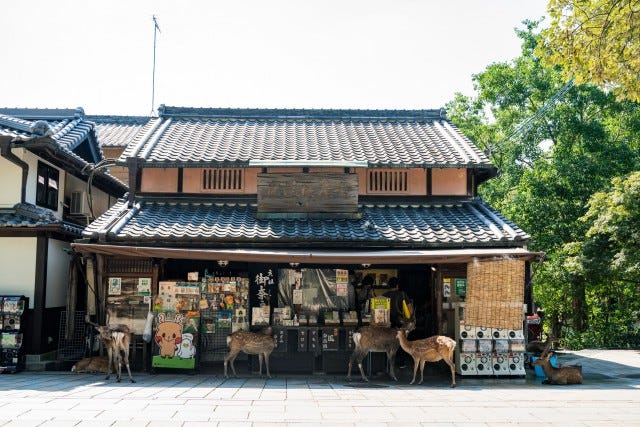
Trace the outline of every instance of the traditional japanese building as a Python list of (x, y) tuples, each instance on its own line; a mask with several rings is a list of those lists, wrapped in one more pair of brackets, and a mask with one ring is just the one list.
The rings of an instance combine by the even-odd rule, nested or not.
[[(141, 334), (148, 305), (161, 312), (198, 312), (202, 338), (207, 336), (205, 318), (218, 322), (218, 335), (231, 333), (221, 321), (221, 308), (231, 309), (232, 322), (245, 322), (242, 310), (248, 310), (251, 326), (258, 326), (256, 307), (268, 307), (267, 324), (289, 327), (301, 317), (306, 327), (336, 325), (329, 312), (349, 313), (352, 308), (342, 283), (347, 273), (375, 276), (375, 290), (381, 295), (390, 276), (397, 276), (413, 300), (418, 321), (417, 335), (455, 334), (454, 302), (462, 302), (479, 307), (509, 307), (509, 326), (521, 319), (529, 281), (529, 263), (540, 255), (527, 250), (529, 235), (477, 197), (478, 186), (497, 174), (488, 157), (447, 119), (444, 110), (305, 110), (186, 108), (161, 106), (158, 117), (148, 120), (129, 141), (117, 164), (128, 169), (129, 193), (83, 231), (83, 239), (72, 246), (87, 259), (99, 300), (112, 307), (97, 307), (96, 317), (104, 322), (107, 312), (121, 320), (131, 317), (131, 326)], [(320, 350), (337, 350), (318, 362), (316, 349), (300, 341), (303, 333), (281, 333), (280, 369), (293, 368), (288, 353), (310, 354), (303, 366), (330, 371), (334, 365), (346, 367), (338, 351), (350, 351), (350, 340), (341, 335), (335, 349), (324, 341)], [(502, 289), (516, 289), (498, 294), (495, 303), (464, 293), (470, 271), (502, 275), (501, 270), (474, 266), (496, 266), (506, 260), (518, 274), (494, 278)], [(219, 361), (225, 345), (215, 347), (194, 338), (202, 362)], [(219, 299), (235, 293), (226, 307)], [(346, 327), (348, 314), (336, 324)], [(195, 299), (179, 296), (193, 292)]]

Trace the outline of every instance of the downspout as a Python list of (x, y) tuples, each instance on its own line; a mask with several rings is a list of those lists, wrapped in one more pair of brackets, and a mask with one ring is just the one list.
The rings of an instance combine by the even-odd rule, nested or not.
[(7, 138), (0, 138), (0, 154), (5, 158), (11, 162), (22, 168), (22, 177), (21, 200), (21, 204), (25, 203), (26, 197), (26, 191), (29, 165), (14, 154), (11, 150), (11, 140)]

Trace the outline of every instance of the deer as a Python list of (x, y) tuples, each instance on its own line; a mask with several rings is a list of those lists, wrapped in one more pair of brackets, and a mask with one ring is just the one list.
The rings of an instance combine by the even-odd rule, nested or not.
[(535, 353), (539, 354), (542, 353), (550, 341), (554, 341), (556, 339), (552, 335), (544, 333), (547, 337), (546, 341), (536, 340), (529, 341), (526, 346), (526, 351), (530, 353)]
[(543, 384), (560, 385), (582, 384), (583, 380), (582, 373), (582, 366), (578, 365), (569, 365), (557, 367), (553, 367), (550, 360), (554, 353), (549, 351), (554, 340), (550, 339), (546, 345), (540, 357), (531, 364), (534, 366), (540, 366), (544, 372), (547, 378), (542, 382)]
[(98, 331), (100, 338), (107, 350), (108, 357), (107, 374), (105, 380), (109, 380), (111, 375), (111, 369), (114, 365), (116, 373), (116, 382), (121, 382), (122, 363), (126, 366), (131, 383), (135, 383), (130, 371), (129, 358), (129, 348), (131, 340), (131, 332), (128, 326), (121, 324), (113, 327), (109, 325), (102, 326), (92, 322), (86, 321)]
[(402, 331), (398, 331), (397, 336), (399, 343), (403, 350), (411, 355), (414, 361), (413, 379), (409, 384), (414, 384), (419, 365), (421, 378), (418, 384), (422, 384), (424, 368), (426, 362), (437, 362), (443, 359), (450, 368), (452, 380), (451, 386), (453, 389), (456, 385), (455, 378), (455, 372), (454, 353), (456, 346), (456, 341), (446, 336), (433, 336), (428, 338), (411, 341), (409, 341), (406, 335)]
[(226, 340), (229, 351), (224, 360), (224, 377), (228, 378), (227, 368), (229, 361), (234, 377), (238, 377), (234, 367), (234, 362), (237, 356), (241, 351), (250, 355), (258, 355), (259, 359), (259, 374), (262, 378), (262, 369), (263, 359), (265, 364), (267, 377), (271, 378), (269, 367), (269, 358), (276, 345), (276, 341), (272, 335), (272, 329), (268, 327), (259, 332), (241, 331), (237, 331), (229, 335)]
[(80, 373), (87, 373), (100, 372), (107, 373), (108, 369), (108, 356), (93, 356), (84, 358), (76, 362), (71, 368), (71, 372)]
[(386, 352), (390, 376), (395, 382), (397, 379), (394, 368), (396, 355), (400, 345), (396, 335), (402, 333), (404, 337), (415, 328), (415, 317), (407, 320), (403, 319), (401, 327), (395, 328), (376, 326), (364, 326), (360, 328), (353, 335), (353, 339), (355, 347), (348, 364), (348, 370), (347, 379), (351, 380), (352, 363), (356, 362), (361, 374), (362, 379), (366, 382), (369, 382), (364, 373), (362, 362), (369, 352)]

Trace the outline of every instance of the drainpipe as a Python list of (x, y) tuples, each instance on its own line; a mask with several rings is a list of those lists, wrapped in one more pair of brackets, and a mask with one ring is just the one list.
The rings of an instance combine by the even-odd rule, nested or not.
[(7, 138), (0, 138), (0, 154), (5, 158), (11, 162), (22, 168), (22, 180), (21, 199), (21, 203), (25, 203), (26, 197), (26, 188), (27, 184), (28, 172), (29, 167), (28, 164), (16, 156), (11, 150), (11, 140)]

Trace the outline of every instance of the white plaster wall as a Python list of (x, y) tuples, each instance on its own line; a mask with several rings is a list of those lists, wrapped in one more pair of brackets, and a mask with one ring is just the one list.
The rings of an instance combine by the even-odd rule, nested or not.
[(35, 285), (36, 260), (37, 240), (35, 237), (2, 237), (0, 240), (0, 294), (5, 295), (24, 295), (29, 297), (29, 302), (30, 308), (33, 308), (33, 301)]
[(0, 156), (0, 208), (10, 208), (20, 202), (21, 197), (22, 175), (22, 168), (3, 157)]
[[(93, 186), (91, 190), (91, 194), (93, 206), (93, 212), (96, 218), (103, 214), (109, 208), (111, 203), (116, 203), (111, 201), (108, 194)], [(87, 192), (87, 183), (84, 181), (70, 174), (66, 174), (66, 186), (64, 190), (64, 196), (66, 200), (70, 200), (72, 191), (76, 191)], [(85, 198), (84, 203), (85, 214), (89, 214), (89, 207)]]
[(58, 240), (49, 239), (48, 252), (47, 275), (45, 308), (58, 307), (66, 306), (66, 298), (68, 287), (69, 273), (68, 275), (70, 256), (63, 250), (70, 247), (70, 243)]

